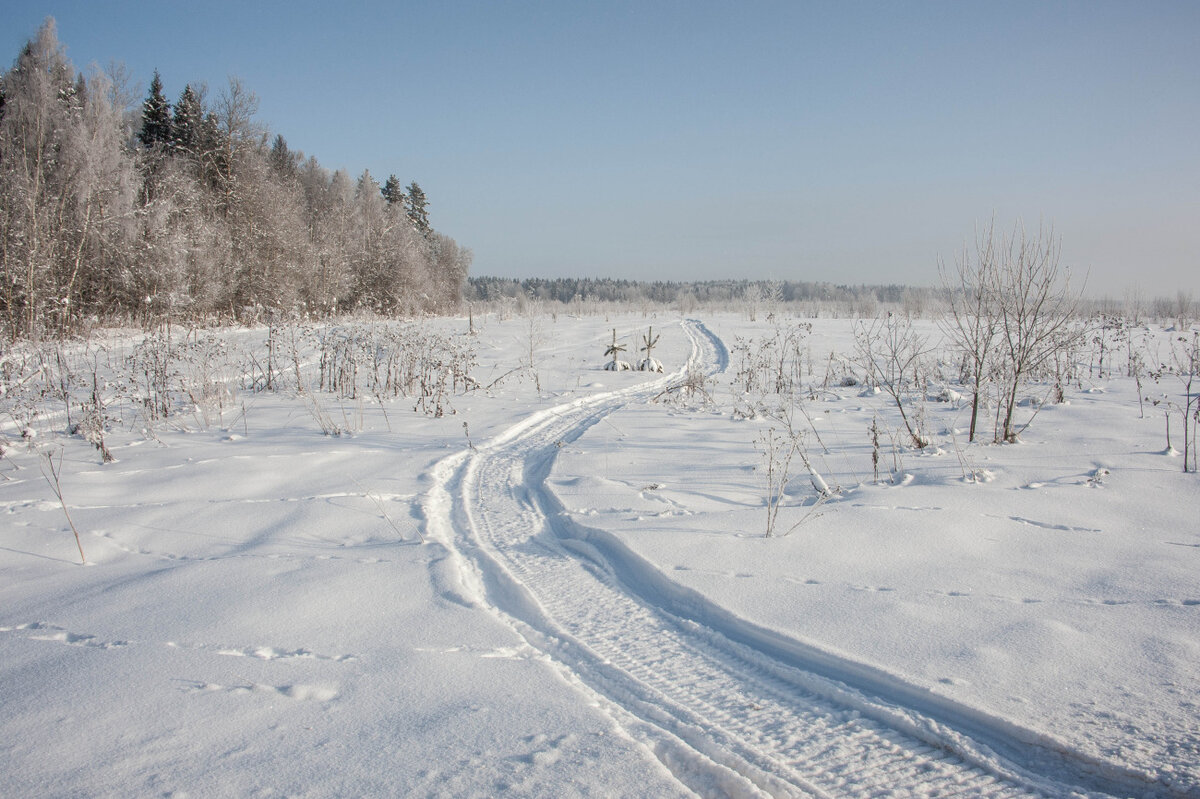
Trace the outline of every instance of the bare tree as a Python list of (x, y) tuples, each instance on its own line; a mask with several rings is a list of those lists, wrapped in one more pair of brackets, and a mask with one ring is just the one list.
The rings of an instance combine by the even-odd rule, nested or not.
[(429, 257), (429, 271), (427, 281), (434, 305), (434, 309), (441, 312), (453, 311), (461, 305), (462, 292), (473, 257), (472, 250), (461, 246), (452, 238), (432, 230), (427, 238)]
[(1192, 316), (1193, 304), (1192, 295), (1190, 291), (1181, 290), (1177, 290), (1175, 301), (1173, 305), (1173, 314), (1175, 318), (1176, 329), (1181, 331), (1185, 329), (1189, 326)]
[(993, 292), (997, 282), (993, 274), (997, 267), (996, 243), (993, 222), (984, 230), (976, 232), (974, 257), (965, 248), (955, 261), (955, 271), (951, 275), (939, 258), (938, 270), (949, 299), (949, 316), (941, 321), (942, 332), (960, 348), (963, 354), (963, 382), (970, 385), (972, 396), (969, 441), (975, 441), (980, 403), (996, 337), (998, 323)]
[(1011, 235), (996, 242), (989, 230), (990, 248), (996, 267), (989, 272), (991, 298), (997, 318), (998, 344), (1005, 366), (1001, 374), (1002, 422), (997, 433), (997, 440), (1005, 442), (1015, 441), (1018, 434), (1013, 419), (1021, 384), (1068, 345), (1070, 337), (1079, 334), (1079, 329), (1071, 324), (1078, 310), (1079, 296), (1070, 292), (1069, 271), (1060, 267), (1060, 242), (1051, 228), (1040, 227), (1033, 236), (1028, 236), (1019, 222)]
[(357, 182), (353, 197), (354, 238), (350, 253), (353, 282), (352, 304), (381, 312), (391, 312), (394, 308), (394, 275), (390, 269), (385, 256), (385, 237), (390, 223), (387, 205), (380, 192), (380, 185), (365, 169)]
[(1172, 411), (1180, 412), (1183, 423), (1183, 472), (1189, 472), (1189, 457), (1191, 462), (1190, 470), (1195, 471), (1197, 458), (1195, 441), (1197, 427), (1200, 427), (1200, 393), (1193, 390), (1200, 373), (1200, 332), (1192, 331), (1192, 336), (1175, 335), (1170, 343), (1171, 350), (1169, 363), (1163, 363), (1150, 373), (1157, 383), (1166, 375), (1173, 375), (1179, 380), (1182, 391), (1182, 404), (1166, 399), (1153, 401), (1156, 406), (1162, 403), (1167, 425), (1167, 453), (1172, 451), (1170, 432), (1170, 418)]
[(309, 158), (300, 168), (300, 182), (304, 192), (307, 240), (315, 259), (314, 272), (308, 275), (301, 291), (310, 310), (320, 315), (334, 314), (346, 299), (352, 282), (351, 262), (349, 256), (349, 245), (355, 225), (353, 217), (353, 187), (347, 174), (340, 170), (330, 174), (318, 164), (315, 158)]
[(34, 39), (26, 43), (13, 68), (2, 76), (2, 89), (5, 100), (4, 113), (0, 120), (0, 206), (4, 207), (1, 254), (3, 261), (3, 284), (6, 318), (12, 336), (36, 337), (54, 302), (53, 276), (62, 251), (59, 220), (70, 200), (65, 188), (62, 154), (66, 147), (73, 114), (77, 112), (78, 100), (73, 83), (74, 69), (66, 59), (64, 47), (58, 42), (53, 19), (47, 19)]
[(135, 168), (123, 141), (128, 135), (124, 122), (124, 108), (113, 104), (112, 99), (117, 92), (105, 74), (95, 70), (85, 86), (76, 123), (71, 128), (69, 154), (63, 156), (70, 168), (67, 190), (71, 199), (69, 215), (65, 215), (61, 235), (67, 237), (69, 246), (64, 249), (62, 273), (57, 288), (62, 307), (58, 334), (65, 336), (74, 320), (85, 311), (84, 295), (96, 302), (103, 302), (111, 296), (113, 284), (120, 281), (121, 260), (130, 258), (134, 231), (136, 193)]
[(757, 315), (760, 304), (763, 302), (762, 287), (757, 283), (749, 283), (744, 287), (743, 296), (749, 321), (753, 322), (757, 320)]

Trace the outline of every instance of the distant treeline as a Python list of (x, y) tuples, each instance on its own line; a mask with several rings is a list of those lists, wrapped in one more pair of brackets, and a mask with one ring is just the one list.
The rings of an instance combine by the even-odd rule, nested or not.
[[(813, 315), (855, 315), (868, 318), (876, 316), (881, 309), (898, 310), (908, 315), (925, 316), (941, 314), (948, 309), (953, 289), (943, 286), (906, 286), (901, 284), (851, 285), (820, 281), (732, 280), (691, 281), (639, 281), (609, 278), (516, 278), (477, 276), (468, 278), (462, 295), (465, 301), (487, 304), (516, 303), (519, 308), (532, 301), (556, 303), (583, 311), (594, 305), (646, 305), (673, 306), (685, 311), (700, 307), (722, 309), (743, 308), (753, 313), (760, 309), (769, 312), (775, 304), (802, 305), (801, 311)], [(1101, 297), (1079, 301), (1079, 314), (1123, 315), (1136, 322), (1151, 317), (1185, 327), (1198, 313), (1191, 292), (1178, 291), (1172, 296), (1146, 297), (1133, 288), (1119, 298)]]
[(699, 281), (638, 281), (602, 278), (529, 278), (523, 279), (480, 276), (468, 278), (464, 299), (486, 302), (510, 298), (524, 298), (563, 303), (634, 303), (643, 302), (672, 305), (680, 302), (709, 305), (745, 301), (768, 304), (773, 302), (792, 303), (808, 301), (856, 306), (876, 303), (899, 304), (921, 304), (939, 294), (934, 289), (899, 285), (843, 285), (826, 282), (727, 280)]
[(294, 150), (254, 119), (258, 99), (235, 78), (213, 99), (202, 86), (188, 84), (174, 104), (167, 101), (157, 72), (140, 106), (122, 67), (78, 74), (58, 40), (50, 18), (0, 77), (0, 326), (8, 338), (69, 334), (92, 321), (152, 324), (171, 319), (246, 319), (269, 313), (318, 316), (362, 310), (391, 315), (446, 311), (457, 306), (472, 254), (430, 227), (427, 198), (415, 180), (404, 188), (393, 174), (382, 186), (366, 170), (356, 180)]

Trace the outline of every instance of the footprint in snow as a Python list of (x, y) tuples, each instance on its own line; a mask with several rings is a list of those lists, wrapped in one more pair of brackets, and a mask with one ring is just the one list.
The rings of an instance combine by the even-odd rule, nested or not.
[(723, 577), (732, 578), (750, 578), (756, 576), (752, 573), (744, 572), (734, 572), (690, 567), (685, 565), (676, 565), (673, 570), (680, 571), (686, 571)]
[(800, 585), (811, 586), (822, 585), (821, 581), (809, 578), (810, 579), (804, 579), (787, 576), (781, 577), (784, 581)]
[(56, 641), (69, 645), (107, 649), (120, 648), (128, 645), (128, 641), (101, 641), (92, 635), (72, 633), (68, 631), (61, 631), (50, 634), (29, 636), (34, 640)]
[(527, 659), (531, 658), (532, 650), (526, 644), (521, 646), (503, 647), (487, 649), (465, 646), (439, 647), (418, 647), (413, 651), (426, 653), (445, 654), (453, 654), (462, 653), (485, 659), (501, 659), (516, 660)]
[(183, 648), (204, 651), (212, 651), (221, 656), (243, 657), (271, 661), (275, 660), (304, 659), (344, 663), (358, 660), (357, 656), (350, 654), (343, 654), (333, 655), (317, 653), (307, 649), (301, 648), (293, 650), (281, 650), (266, 646), (238, 647), (225, 646), (214, 644), (184, 645), (171, 641), (165, 645), (170, 648)]
[(108, 641), (103, 641), (92, 635), (71, 632), (61, 627), (40, 622), (32, 622), (11, 627), (0, 627), (0, 632), (12, 632), (33, 631), (38, 633), (26, 636), (31, 640), (56, 642), (72, 646), (78, 646), (101, 649), (109, 649), (120, 648), (128, 646), (130, 642), (124, 640)]
[(338, 697), (337, 686), (326, 684), (292, 684), (275, 686), (255, 683), (227, 686), (213, 683), (193, 681), (181, 681), (183, 685), (182, 690), (188, 693), (225, 693), (239, 695), (262, 694), (283, 696), (301, 701), (329, 702)]
[(549, 742), (544, 734), (533, 735), (527, 740), (535, 749), (529, 753), (515, 758), (535, 766), (549, 766), (554, 764), (562, 757), (564, 748), (573, 744), (578, 739), (574, 733), (567, 733)]
[(1010, 520), (1023, 524), (1050, 530), (1069, 532), (1101, 533), (1103, 530), (1094, 528), (1080, 527), (1043, 522), (1018, 516), (1008, 516)]

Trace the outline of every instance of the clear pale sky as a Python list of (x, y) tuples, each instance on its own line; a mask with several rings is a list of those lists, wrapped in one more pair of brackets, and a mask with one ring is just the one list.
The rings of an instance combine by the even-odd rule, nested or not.
[(258, 120), (330, 169), (418, 181), (430, 199), (431, 222), (477, 254), (472, 273), (512, 276), (600, 276), (669, 280), (737, 277), (935, 285), (939, 255), (949, 260), (993, 214), (999, 225), (1052, 223), (1062, 240), (1062, 262), (1088, 278), (1089, 294), (1118, 296), (1135, 284), (1148, 296), (1200, 291), (1200, 2), (879, 2), (343, 2), (33, 2), (1, 0), (0, 57), (7, 66), (48, 15), (77, 68), (122, 60), (145, 91), (156, 67), (173, 102), (187, 83), (206, 83), (214, 96), (234, 74), (261, 98)]

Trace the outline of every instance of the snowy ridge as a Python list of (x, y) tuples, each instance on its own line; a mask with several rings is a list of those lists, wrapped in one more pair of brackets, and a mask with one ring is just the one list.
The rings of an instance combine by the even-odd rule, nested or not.
[[(475, 451), (444, 458), (433, 471), (434, 484), (422, 504), (428, 534), (449, 552), (435, 568), (439, 585), (450, 599), (489, 608), (596, 698), (633, 737), (645, 743), (683, 784), (703, 795), (834, 795), (843, 794), (1019, 796), (1026, 795), (1182, 795), (1148, 775), (1083, 756), (1061, 741), (939, 697), (886, 673), (748, 623), (670, 580), (613, 536), (574, 523), (544, 484), (559, 448), (626, 403), (650, 397), (682, 374), (673, 375), (536, 412)], [(688, 322), (694, 360), (703, 358), (711, 370), (724, 369), (729, 357), (720, 340), (699, 323)]]

